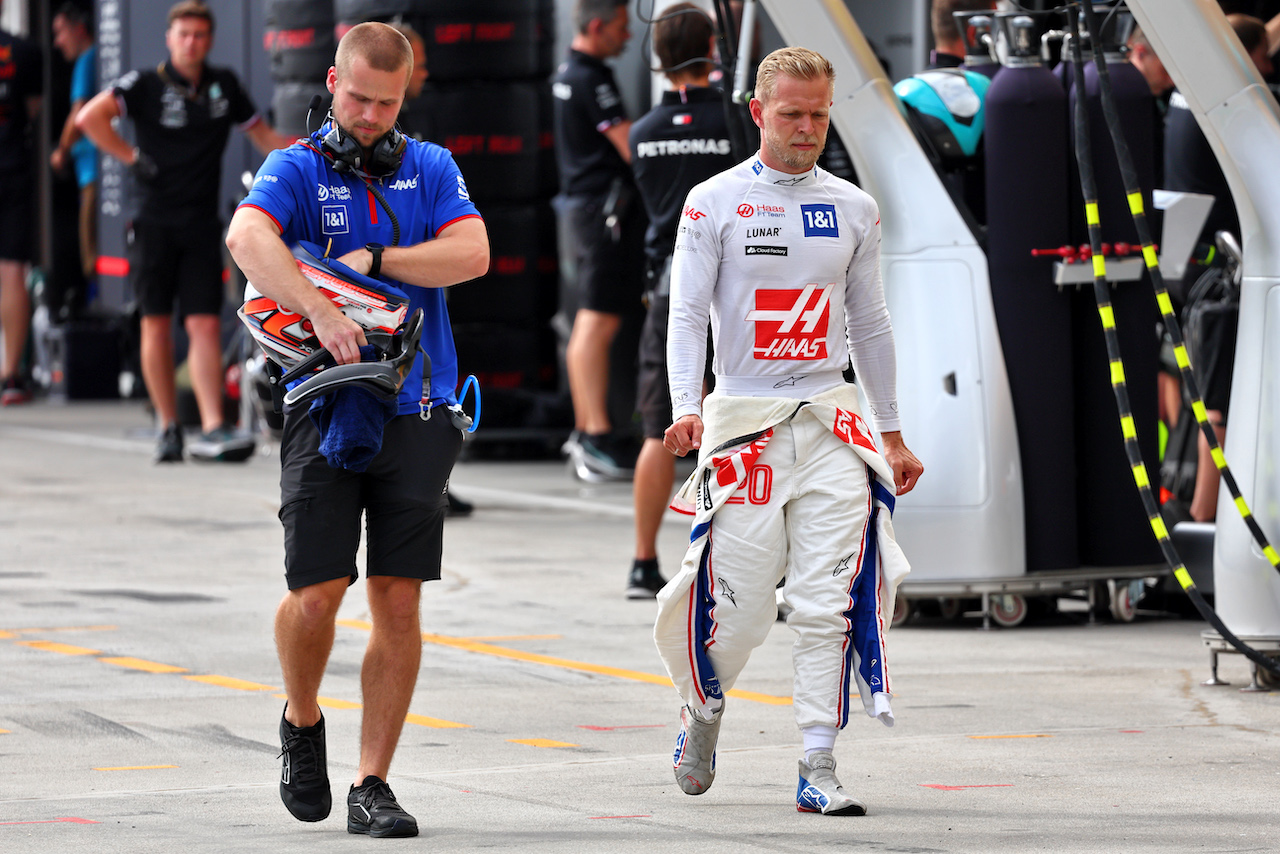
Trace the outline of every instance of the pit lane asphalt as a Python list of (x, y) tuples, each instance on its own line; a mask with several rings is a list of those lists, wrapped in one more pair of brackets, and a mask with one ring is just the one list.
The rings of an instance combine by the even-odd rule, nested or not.
[[(423, 828), (416, 840), (373, 840), (346, 834), (341, 802), (355, 772), (360, 703), (359, 670), (369, 619), (362, 582), (349, 590), (325, 682), (334, 815), (315, 825), (295, 822), (277, 799), (279, 679), (270, 623), (283, 589), (275, 455), (261, 455), (242, 465), (152, 465), (148, 417), (137, 402), (37, 404), (0, 411), (0, 852), (349, 851), (373, 847), (459, 852), (841, 851), (914, 852), (1272, 851), (1280, 828), (1273, 794), (1280, 781), (1280, 695), (1240, 693), (1249, 675), (1241, 657), (1224, 655), (1219, 674), (1233, 686), (1210, 689), (1200, 622), (1143, 613), (1134, 624), (1088, 623), (1079, 612), (1009, 630), (982, 631), (977, 619), (918, 619), (889, 633), (897, 725), (893, 730), (855, 714), (837, 744), (840, 777), (871, 809), (865, 818), (820, 817), (793, 810), (800, 740), (790, 713), (790, 631), (778, 625), (744, 671), (722, 727), (716, 784), (701, 798), (682, 795), (669, 771), (678, 704), (650, 640), (654, 604), (622, 598), (632, 543), (629, 485), (584, 486), (570, 479), (561, 463), (462, 461), (454, 472), (454, 491), (478, 506), (473, 516), (447, 522), (443, 580), (424, 589), (422, 671), (389, 783)], [(674, 520), (663, 527), (660, 558), (668, 575), (682, 554), (686, 525)]]

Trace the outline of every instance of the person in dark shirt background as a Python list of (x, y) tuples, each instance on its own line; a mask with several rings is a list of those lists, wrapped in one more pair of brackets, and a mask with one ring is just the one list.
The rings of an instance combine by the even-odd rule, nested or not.
[(635, 188), (630, 169), (629, 122), (613, 73), (603, 60), (621, 54), (629, 38), (627, 0), (577, 0), (574, 11), (575, 32), (568, 57), (552, 78), (555, 142), (560, 178), (560, 203), (571, 266), (576, 267), (575, 303), (565, 357), (576, 427), (565, 447), (577, 475), (584, 480), (629, 480), (635, 462), (629, 437), (616, 433), (609, 416), (610, 354), (624, 317), (638, 312), (641, 287), (641, 252), (644, 224), (643, 208), (634, 200)]
[(672, 419), (666, 367), (666, 343), (671, 255), (686, 195), (693, 186), (735, 165), (721, 93), (709, 87), (715, 35), (711, 18), (691, 3), (680, 3), (667, 8), (653, 26), (653, 49), (671, 87), (663, 93), (661, 102), (630, 128), (631, 164), (649, 220), (645, 242), (647, 316), (641, 333), (637, 409), (642, 417), (643, 443), (636, 463), (634, 481), (636, 547), (627, 590), (628, 599), (653, 598), (664, 583), (657, 563), (656, 538), (674, 485), (675, 457), (663, 447), (663, 432)]
[(0, 30), (0, 193), (5, 203), (0, 206), (0, 337), (3, 349), (0, 355), (0, 404), (13, 405), (31, 400), (26, 381), (20, 374), (20, 362), (30, 327), (30, 300), (25, 287), (25, 274), (34, 241), (35, 187), (30, 133), (40, 108), (43, 83), (39, 51), (25, 40)]
[[(189, 450), (197, 459), (242, 460), (252, 453), (253, 439), (235, 436), (223, 423), (220, 318), (223, 301), (222, 225), (218, 213), (221, 161), (232, 125), (240, 128), (261, 153), (292, 144), (262, 119), (233, 71), (205, 64), (213, 42), (213, 13), (199, 0), (183, 0), (169, 10), (165, 39), (170, 57), (153, 69), (131, 72), (89, 101), (77, 116), (77, 126), (103, 151), (130, 167), (141, 194), (140, 208), (133, 221), (129, 259), (131, 284), (142, 311), (141, 352), (143, 376), (161, 428), (155, 459), (158, 463), (183, 460), (183, 436), (178, 423), (171, 318), (175, 300), (190, 341), (188, 361), (203, 433)], [(132, 120), (138, 144), (132, 147), (115, 129), (111, 120), (123, 116)]]

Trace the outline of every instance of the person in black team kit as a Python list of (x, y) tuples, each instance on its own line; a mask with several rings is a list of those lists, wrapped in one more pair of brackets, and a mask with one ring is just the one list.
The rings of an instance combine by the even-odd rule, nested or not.
[[(183, 460), (183, 436), (178, 424), (171, 316), (176, 299), (190, 342), (187, 360), (204, 433), (189, 449), (195, 458), (211, 460), (243, 460), (253, 451), (252, 439), (236, 436), (223, 424), (220, 316), (223, 300), (221, 224), (218, 214), (221, 161), (231, 127), (239, 127), (261, 153), (292, 144), (261, 118), (233, 71), (204, 63), (212, 45), (214, 22), (210, 9), (198, 0), (183, 0), (169, 10), (165, 41), (170, 57), (153, 69), (130, 72), (88, 102), (77, 116), (77, 127), (102, 150), (128, 166), (141, 193), (140, 208), (133, 221), (129, 260), (131, 285), (142, 310), (141, 353), (143, 377), (162, 429), (155, 458), (158, 463)], [(138, 147), (128, 144), (111, 125), (121, 115), (133, 121)]]
[(636, 546), (627, 592), (628, 599), (653, 598), (664, 583), (657, 563), (656, 538), (674, 483), (675, 457), (663, 447), (663, 431), (673, 421), (666, 366), (666, 343), (671, 257), (685, 198), (690, 188), (734, 165), (721, 93), (709, 87), (715, 36), (712, 20), (692, 3), (680, 3), (667, 8), (653, 27), (653, 49), (671, 86), (658, 105), (631, 126), (629, 141), (633, 173), (650, 222), (645, 235), (645, 268), (648, 311), (641, 334), (637, 408), (641, 418), (644, 441), (635, 466), (634, 491)]
[(634, 202), (634, 185), (629, 167), (628, 136), (630, 125), (612, 72), (603, 60), (621, 54), (629, 37), (626, 0), (577, 0), (574, 11), (575, 32), (568, 57), (552, 78), (556, 151), (560, 177), (563, 224), (576, 272), (575, 311), (565, 356), (576, 427), (565, 447), (577, 475), (584, 480), (629, 479), (635, 456), (626, 436), (615, 436), (608, 409), (611, 348), (625, 316), (638, 312), (641, 293), (641, 256), (644, 224), (642, 206)]
[(0, 31), (0, 193), (5, 201), (0, 206), (0, 337), (3, 349), (0, 359), (0, 403), (7, 406), (30, 401), (30, 393), (18, 370), (29, 330), (30, 304), (24, 281), (26, 265), (31, 260), (34, 186), (30, 128), (40, 107), (42, 87), (41, 58), (38, 50), (28, 42), (7, 32)]

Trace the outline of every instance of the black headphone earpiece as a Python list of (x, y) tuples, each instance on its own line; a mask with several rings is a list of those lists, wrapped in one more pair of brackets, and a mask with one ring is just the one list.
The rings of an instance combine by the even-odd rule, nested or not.
[(330, 113), (327, 119), (331, 128), (319, 138), (320, 150), (330, 158), (335, 171), (342, 173), (359, 170), (372, 177), (386, 177), (395, 173), (400, 167), (407, 144), (406, 138), (396, 125), (375, 143), (369, 155), (369, 162), (365, 164), (365, 153), (361, 145), (351, 136), (343, 131)]

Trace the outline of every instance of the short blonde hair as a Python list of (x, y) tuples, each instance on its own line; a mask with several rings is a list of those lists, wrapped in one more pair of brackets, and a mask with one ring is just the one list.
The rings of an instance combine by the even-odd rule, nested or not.
[(341, 37), (335, 54), (334, 65), (338, 77), (343, 78), (349, 72), (353, 58), (357, 55), (363, 57), (372, 70), (392, 72), (404, 69), (407, 77), (414, 67), (413, 49), (405, 35), (393, 27), (383, 23), (366, 22), (357, 25)]
[(800, 47), (786, 47), (774, 51), (764, 58), (758, 68), (754, 96), (763, 103), (770, 101), (776, 92), (776, 81), (779, 74), (802, 80), (815, 80), (824, 77), (833, 88), (836, 74), (833, 66), (826, 58), (814, 51)]

